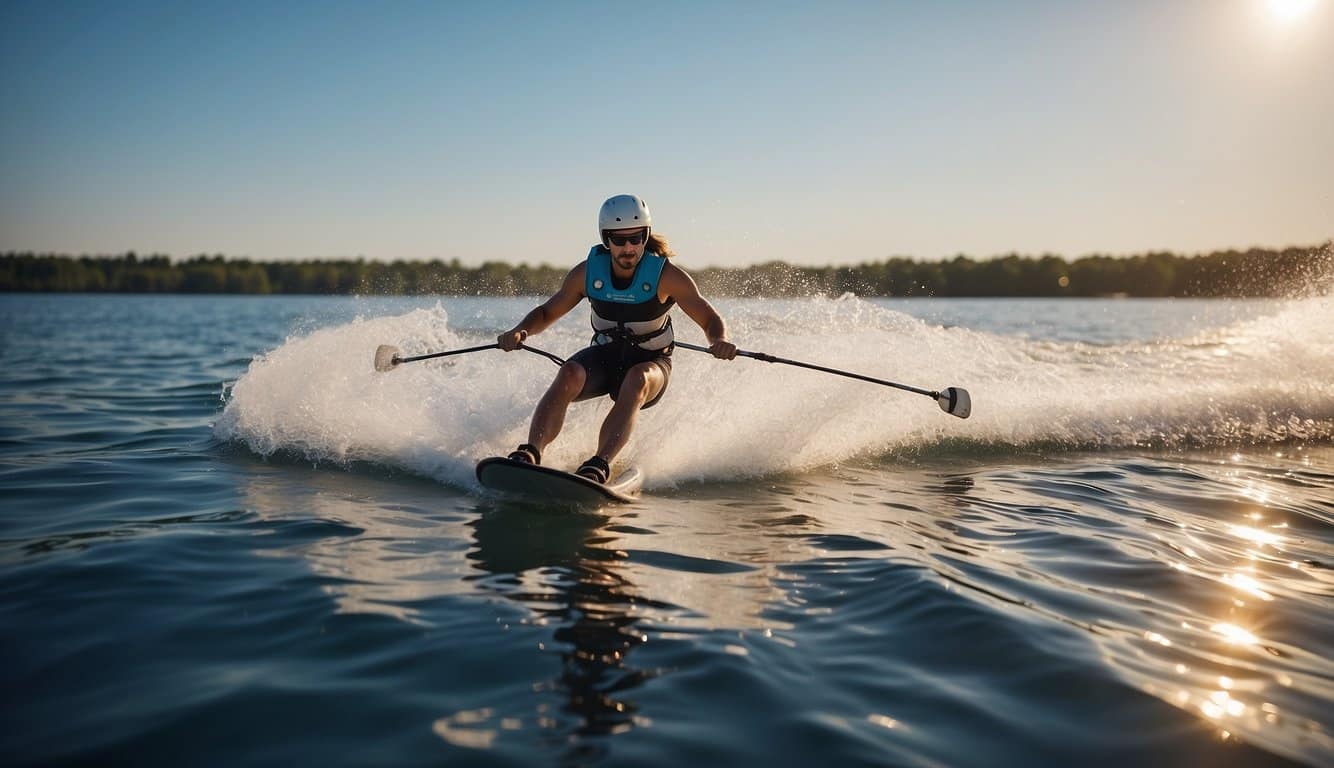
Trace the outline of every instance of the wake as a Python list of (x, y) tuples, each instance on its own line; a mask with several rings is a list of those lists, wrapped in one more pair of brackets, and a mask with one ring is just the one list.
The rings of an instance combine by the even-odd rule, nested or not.
[[(678, 347), (668, 392), (660, 404), (642, 413), (622, 460), (640, 465), (652, 487), (692, 480), (731, 479), (801, 471), (861, 458), (929, 451), (993, 452), (1036, 445), (1074, 450), (1255, 444), (1334, 440), (1334, 299), (1313, 298), (1288, 302), (1272, 315), (1176, 339), (1108, 345), (1019, 339), (960, 327), (946, 328), (853, 297), (777, 302), (720, 302), (734, 337), (747, 348), (934, 390), (956, 383), (972, 392), (973, 415), (965, 421), (948, 416), (924, 397), (807, 370), (743, 359), (727, 362)], [(372, 367), (377, 346), (391, 342), (410, 355), (488, 343), (494, 338), (452, 329), (447, 309), (440, 305), (395, 316), (365, 319), (296, 336), (256, 359), (232, 386), (214, 434), (265, 456), (281, 452), (323, 462), (372, 462), (473, 489), (473, 465), (483, 456), (506, 453), (525, 439), (532, 410), (556, 368), (536, 355), (489, 351), (402, 365), (382, 374)], [(562, 436), (547, 449), (544, 464), (573, 468), (591, 452), (610, 401), (603, 399), (572, 405)], [(533, 342), (565, 357), (588, 343), (582, 324), (562, 322)], [(678, 338), (701, 344), (702, 333), (682, 321)]]

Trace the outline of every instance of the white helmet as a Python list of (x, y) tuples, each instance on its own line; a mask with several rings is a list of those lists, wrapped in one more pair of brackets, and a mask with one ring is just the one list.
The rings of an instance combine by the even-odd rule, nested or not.
[(640, 227), (651, 228), (651, 218), (649, 210), (642, 199), (633, 195), (617, 195), (606, 200), (601, 207), (599, 214), (599, 235), (608, 230), (636, 228)]

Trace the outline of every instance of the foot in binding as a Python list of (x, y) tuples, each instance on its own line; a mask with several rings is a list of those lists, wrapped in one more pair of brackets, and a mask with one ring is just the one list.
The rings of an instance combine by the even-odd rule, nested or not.
[(608, 462), (599, 456), (593, 456), (587, 460), (576, 470), (576, 474), (580, 476), (603, 485), (607, 482), (610, 472), (610, 468)]
[(509, 454), (508, 458), (511, 460), (536, 465), (540, 465), (541, 454), (538, 448), (529, 443), (520, 444), (517, 449)]

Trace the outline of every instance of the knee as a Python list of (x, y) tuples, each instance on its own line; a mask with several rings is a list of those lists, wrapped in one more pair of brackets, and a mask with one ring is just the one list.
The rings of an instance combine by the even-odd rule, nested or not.
[(560, 369), (552, 386), (553, 390), (571, 400), (579, 394), (583, 387), (586, 380), (586, 371), (580, 364), (567, 361)]
[(619, 391), (617, 401), (633, 402), (638, 405), (643, 403), (647, 399), (651, 384), (650, 378), (646, 370), (636, 367), (627, 372)]

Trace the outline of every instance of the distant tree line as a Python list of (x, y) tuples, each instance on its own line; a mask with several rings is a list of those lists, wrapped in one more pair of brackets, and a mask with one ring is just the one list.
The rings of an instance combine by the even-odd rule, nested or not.
[[(1317, 247), (1231, 251), (1189, 256), (1160, 252), (1120, 257), (1093, 255), (1070, 261), (1054, 254), (1035, 257), (1013, 254), (979, 261), (963, 255), (942, 262), (896, 258), (854, 266), (808, 267), (775, 262), (739, 268), (690, 268), (705, 295), (752, 296), (834, 295), (972, 297), (1084, 297), (1118, 295), (1138, 297), (1282, 297), (1314, 288), (1325, 294), (1334, 271), (1334, 250), (1328, 242)], [(458, 261), (380, 262), (366, 260), (262, 262), (203, 255), (177, 262), (164, 255), (71, 256), (12, 252), (0, 255), (0, 292), (100, 292), (240, 294), (332, 294), (537, 296), (553, 292), (569, 267), (488, 262), (476, 267), (463, 266)]]

